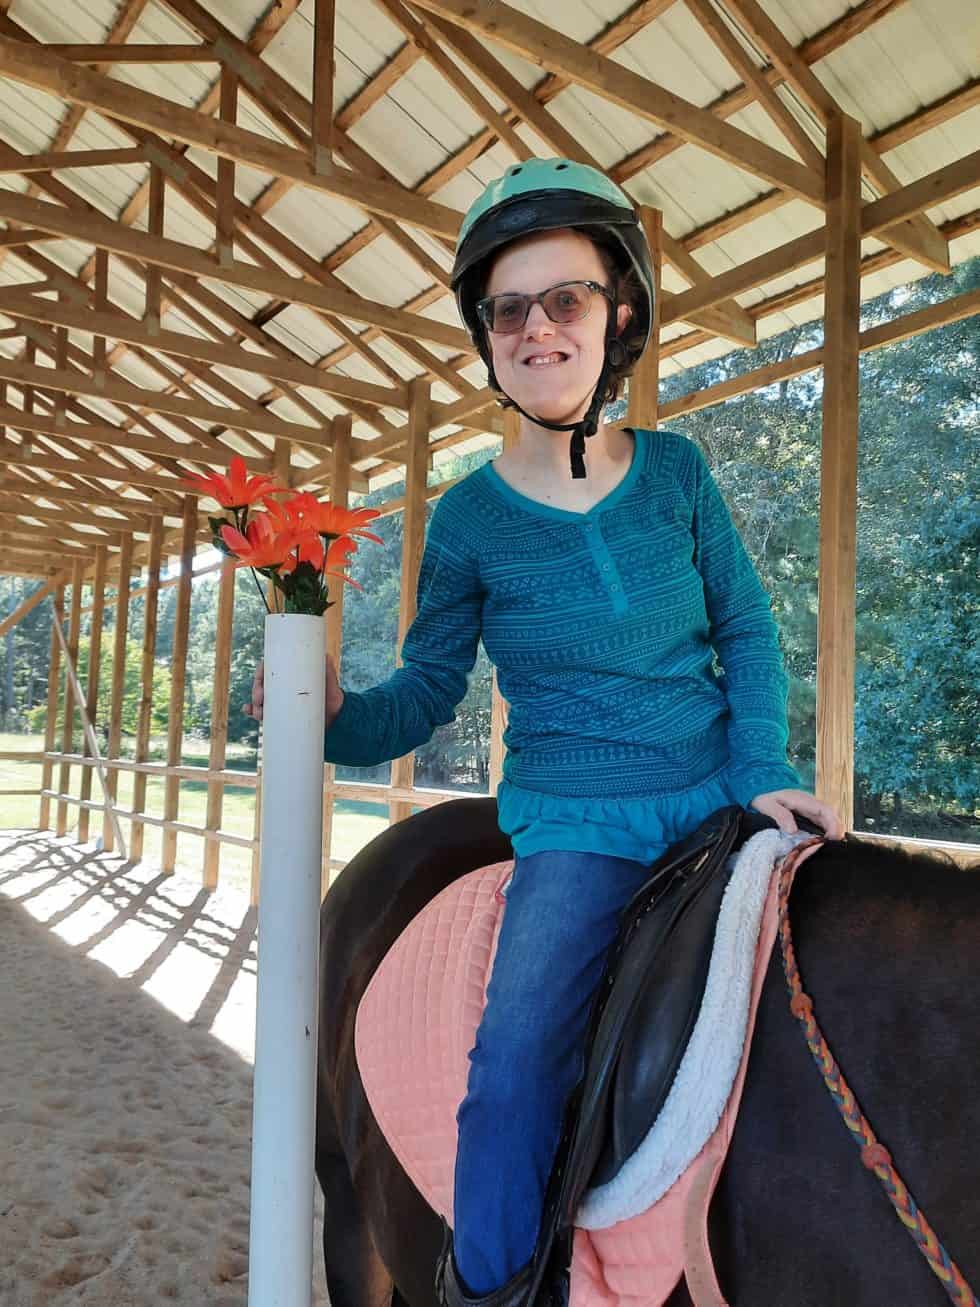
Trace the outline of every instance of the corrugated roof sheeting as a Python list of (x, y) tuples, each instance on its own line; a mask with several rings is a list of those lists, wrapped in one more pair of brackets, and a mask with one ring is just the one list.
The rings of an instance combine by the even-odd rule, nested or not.
[[(962, 85), (980, 72), (980, 6), (969, 0), (907, 0), (813, 67), (817, 77), (869, 134), (885, 128)], [(350, 136), (397, 180), (413, 188), (484, 129), (483, 121), (427, 59), (418, 60), (350, 129)], [(768, 192), (769, 184), (699, 148), (685, 144), (625, 183), (634, 200), (662, 208), (666, 229), (677, 239)], [(615, 51), (611, 59), (697, 104), (706, 105), (740, 84), (740, 77), (680, 0)], [(607, 169), (648, 143), (663, 129), (582, 87), (570, 86), (551, 101), (546, 110)], [(350, 101), (404, 45), (404, 35), (378, 5), (360, 0), (337, 0), (335, 107)], [(306, 256), (322, 262), (365, 226), (364, 212), (320, 190), (290, 186), (264, 216)], [(336, 269), (337, 280), (368, 299), (398, 307), (431, 290), (430, 273), (385, 234)], [(820, 208), (795, 198), (693, 253), (708, 275), (725, 271), (822, 225)], [(116, 0), (86, 0), (67, 9), (48, 0), (19, 0), (11, 16), (41, 41), (102, 41), (120, 14)], [(903, 185), (970, 152), (980, 137), (979, 107), (888, 152), (887, 163)], [(0, 79), (2, 136), (17, 149), (35, 153), (51, 147), (66, 107), (47, 95)], [(210, 97), (218, 69), (210, 63), (118, 64), (108, 67), (109, 76), (193, 108)], [(314, 0), (304, 0), (264, 51), (262, 58), (307, 100), (311, 98)], [(149, 173), (144, 164), (60, 172), (57, 179), (104, 215), (118, 216)], [(321, 315), (293, 303), (264, 323), (265, 333), (311, 364), (346, 344)], [(765, 8), (794, 46), (850, 11), (844, 0), (765, 0)], [(432, 195), (439, 202), (464, 212), (486, 184), (514, 161), (510, 148), (498, 141)], [(586, 44), (624, 12), (626, 0), (562, 0), (561, 32)], [(203, 250), (214, 246), (214, 222), (168, 185), (165, 235)], [(148, 3), (130, 37), (131, 42), (196, 43), (199, 35), (162, 3)], [(237, 401), (202, 380), (193, 387), (205, 403), (248, 405), (274, 386), (256, 366), (255, 373), (220, 367), (213, 372), (242, 393)], [(235, 35), (246, 41), (267, 8), (266, 0), (207, 0), (206, 7)], [(130, 135), (89, 110), (70, 143), (73, 149), (126, 148)], [(109, 297), (126, 313), (141, 318), (146, 296), (138, 273), (113, 257)], [(728, 119), (732, 125), (795, 158), (793, 150), (763, 108), (753, 103)], [(249, 321), (277, 298), (209, 279), (205, 289)], [(823, 306), (820, 294), (758, 320), (759, 339), (818, 317)], [(241, 89), (237, 122), (249, 130), (291, 145), (294, 139)], [(904, 258), (864, 279), (861, 296), (869, 298), (929, 270)], [(370, 344), (378, 359), (405, 381), (419, 374), (420, 366), (393, 337), (377, 336)], [(820, 262), (794, 270), (738, 297), (747, 308), (818, 276)], [(91, 258), (90, 246), (59, 239), (40, 246), (41, 255), (77, 275)], [(730, 351), (731, 343), (714, 339), (663, 361), (665, 376)], [(487, 51), (529, 89), (545, 75), (538, 66), (491, 41)], [(152, 390), (168, 384), (166, 377), (127, 350), (118, 368), (120, 377)], [(236, 165), (236, 196), (250, 206), (276, 179), (259, 169)], [(784, 85), (779, 97), (816, 143), (822, 142), (822, 128), (806, 102)], [(386, 386), (391, 378), (354, 351), (335, 369), (339, 374)], [(448, 273), (452, 254), (433, 237), (402, 223), (404, 233)], [(972, 211), (980, 202), (980, 187), (929, 211), (938, 223)], [(12, 251), (4, 256), (0, 286), (37, 279), (38, 273)], [(270, 413), (314, 428), (309, 409), (283, 395), (264, 407)], [(306, 386), (289, 388), (328, 420), (343, 405), (322, 391)], [(421, 310), (422, 316), (459, 327), (453, 298), (444, 294)], [(511, 0), (515, 7), (547, 24), (558, 26), (553, 0)], [(499, 111), (507, 111), (500, 94), (448, 49), (449, 57)], [(186, 158), (212, 180), (217, 176), (216, 156), (193, 146)], [(206, 335), (187, 315), (177, 311), (164, 314), (165, 329)], [(980, 251), (980, 232), (974, 231), (951, 247), (955, 262)], [(459, 375), (478, 388), (485, 384), (484, 368), (474, 360)], [(221, 340), (231, 324), (194, 302)], [(271, 256), (291, 276), (299, 273), (282, 244)], [(667, 266), (664, 288), (679, 292), (689, 283)], [(112, 422), (122, 415), (107, 401), (85, 401)], [(419, 345), (444, 361), (455, 351), (420, 339)], [(517, 131), (535, 149), (549, 151), (530, 126)], [(455, 394), (440, 380), (432, 388), (436, 402), (450, 401)], [(0, 184), (22, 194), (28, 183), (8, 173)], [(188, 370), (179, 359), (165, 359), (161, 367), (179, 377)], [(377, 433), (356, 417), (354, 434), (368, 441)], [(761, 67), (766, 58), (743, 33), (742, 43)], [(20, 353), (21, 340), (0, 343), (6, 358)], [(154, 425), (179, 439), (178, 428), (161, 416)], [(92, 337), (73, 330), (71, 340), (89, 351)], [(691, 329), (680, 323), (665, 330), (666, 341)], [(477, 448), (495, 442), (489, 434), (465, 442)], [(400, 426), (405, 414), (384, 410), (384, 417)], [(883, 248), (879, 240), (866, 240), (864, 254)], [(146, 208), (132, 226), (145, 231)], [(253, 257), (239, 246), (235, 256), (248, 263)]]

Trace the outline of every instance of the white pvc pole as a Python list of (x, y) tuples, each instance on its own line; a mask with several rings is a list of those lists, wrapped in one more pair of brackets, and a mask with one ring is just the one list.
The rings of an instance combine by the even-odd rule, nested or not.
[(321, 873), (325, 668), (325, 625), (321, 617), (271, 613), (265, 623), (263, 778), (261, 824), (256, 1039), (254, 1081), (248, 1307), (309, 1307), (312, 1295), (314, 1148), (319, 916)]

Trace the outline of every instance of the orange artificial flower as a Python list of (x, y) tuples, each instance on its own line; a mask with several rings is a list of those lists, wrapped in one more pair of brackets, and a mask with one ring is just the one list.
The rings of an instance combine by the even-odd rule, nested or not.
[(324, 556), (323, 544), (317, 535), (312, 534), (302, 538), (295, 554), (291, 553), (286, 561), (279, 570), (281, 575), (291, 574), (301, 562), (307, 562), (318, 571), (323, 571), (325, 575), (335, 576), (363, 591), (363, 586), (356, 582), (342, 571), (331, 568), (330, 564), (348, 565), (347, 555), (357, 550), (357, 543), (347, 537), (340, 537), (330, 543)]
[(256, 569), (280, 567), (294, 542), (289, 537), (289, 533), (276, 531), (269, 517), (265, 514), (258, 514), (249, 523), (244, 534), (231, 525), (222, 526), (220, 534), (225, 544), (241, 565), (247, 565)]
[(292, 531), (292, 549), (279, 570), (281, 575), (287, 575), (293, 572), (300, 563), (307, 562), (319, 572), (324, 566), (324, 553), (322, 543), (316, 533)]
[(301, 492), (281, 506), (304, 527), (313, 529), (322, 536), (359, 536), (380, 543), (384, 543), (379, 537), (362, 529), (364, 524), (381, 515), (378, 509), (350, 509), (319, 501), (310, 492)]
[(277, 487), (273, 478), (260, 473), (250, 477), (244, 460), (240, 455), (235, 455), (231, 461), (228, 475), (213, 473), (206, 475), (190, 474), (183, 482), (200, 493), (216, 500), (224, 508), (240, 509), (255, 504), (281, 488)]

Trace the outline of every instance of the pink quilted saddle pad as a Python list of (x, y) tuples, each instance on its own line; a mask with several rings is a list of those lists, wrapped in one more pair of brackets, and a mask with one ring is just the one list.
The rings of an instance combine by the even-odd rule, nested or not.
[[(512, 861), (485, 866), (458, 879), (428, 904), (399, 937), (376, 972), (361, 1001), (355, 1022), (355, 1051), (365, 1093), (378, 1124), (398, 1160), (429, 1205), (452, 1224), (458, 1105), (465, 1095), (470, 1052), (482, 1013), (505, 904), (501, 891), (514, 866)], [(651, 1209), (604, 1229), (575, 1229), (569, 1307), (661, 1307), (685, 1270), (685, 1249), (707, 1237), (702, 1218), (692, 1228), (691, 1190), (704, 1188), (703, 1214), (723, 1161), (735, 1118), (726, 1111), (715, 1135), (689, 1170)], [(770, 891), (759, 955), (767, 958), (775, 931), (775, 876)], [(723, 1302), (710, 1272), (703, 1301)], [(757, 970), (754, 999), (756, 1003), (765, 967)]]

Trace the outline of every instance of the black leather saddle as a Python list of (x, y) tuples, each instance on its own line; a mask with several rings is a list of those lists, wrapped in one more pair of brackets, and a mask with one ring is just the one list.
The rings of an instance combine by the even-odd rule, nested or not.
[(777, 824), (762, 814), (733, 805), (713, 812), (691, 835), (671, 847), (651, 868), (649, 878), (626, 907), (591, 1009), (586, 1041), (586, 1070), (566, 1105), (561, 1136), (545, 1199), (527, 1307), (564, 1307), (568, 1300), (574, 1217), (585, 1189), (611, 1180), (647, 1135), (663, 1105), (686, 1048), (703, 999), (719, 909), (729, 877), (725, 861), (752, 835)]

